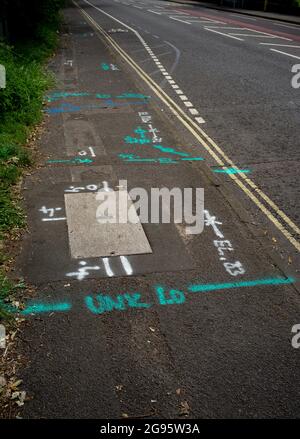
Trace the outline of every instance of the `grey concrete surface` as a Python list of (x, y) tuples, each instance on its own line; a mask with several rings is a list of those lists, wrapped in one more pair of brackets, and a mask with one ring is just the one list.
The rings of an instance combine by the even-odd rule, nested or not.
[[(40, 142), (41, 161), (36, 171), (25, 179), (23, 190), (29, 225), (16, 271), (36, 291), (28, 300), (22, 350), (27, 362), (22, 374), (23, 384), (28, 396), (22, 415), (26, 418), (173, 418), (299, 418), (299, 350), (292, 347), (292, 326), (299, 323), (299, 256), (291, 244), (226, 174), (214, 173), (219, 167), (205, 149), (126, 62), (101, 39), (74, 4), (65, 9), (60, 48), (50, 65), (58, 80), (57, 89), (49, 91), (45, 131)], [(120, 3), (104, 0), (91, 0), (107, 13), (115, 16), (139, 32), (205, 121), (202, 126), (240, 167), (250, 169), (253, 180), (296, 222), (299, 218), (299, 154), (298, 143), (299, 91), (290, 88), (290, 61), (249, 40), (242, 42), (205, 30), (201, 24), (187, 24), (150, 12), (165, 2), (150, 0)], [(186, 235), (184, 224), (144, 224), (143, 228), (152, 250), (150, 254), (84, 258), (84, 266), (70, 254), (65, 197), (85, 197), (107, 187), (117, 191), (120, 180), (127, 180), (129, 188), (204, 188), (205, 224), (202, 234)], [(187, 106), (134, 33), (115, 31), (125, 27), (81, 0), (80, 4), (163, 89), (188, 113)], [(155, 148), (156, 143), (131, 143), (143, 129), (150, 138), (149, 123), (144, 116), (151, 117), (151, 127), (157, 129), (165, 150)], [(148, 161), (128, 161), (128, 155), (134, 156)], [(82, 223), (89, 209), (88, 205), (81, 214)], [(265, 30), (271, 24), (259, 23)]]

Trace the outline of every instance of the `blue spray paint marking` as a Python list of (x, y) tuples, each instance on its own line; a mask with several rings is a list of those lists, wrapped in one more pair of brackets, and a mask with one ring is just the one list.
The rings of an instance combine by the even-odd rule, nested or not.
[(177, 151), (173, 148), (169, 147), (165, 147), (161, 145), (153, 145), (153, 148), (160, 150), (161, 152), (168, 153), (181, 156), (184, 157), (188, 157), (189, 155), (188, 153), (180, 152)]
[(103, 63), (101, 65), (102, 70), (106, 71), (110, 70), (110, 68), (109, 64)]
[(98, 93), (94, 96), (98, 99), (108, 99), (112, 98), (112, 95), (108, 94), (104, 94)]
[(205, 160), (201, 157), (192, 157), (176, 159), (170, 158), (142, 158), (139, 156), (132, 154), (128, 154), (122, 153), (117, 155), (125, 162), (130, 163), (148, 163), (169, 164), (177, 164), (181, 161), (200, 161)]
[(34, 303), (30, 305), (20, 313), (24, 315), (40, 313), (57, 312), (64, 312), (68, 311), (72, 308), (72, 304), (67, 302), (63, 302), (59, 303), (48, 304), (42, 303)]
[(152, 97), (147, 95), (132, 93), (123, 93), (123, 94), (116, 97), (119, 99), (132, 99), (130, 98), (139, 99), (149, 99)]
[(60, 99), (71, 97), (84, 97), (89, 96), (92, 94), (85, 92), (56, 92), (46, 96), (46, 100), (47, 98), (48, 102), (52, 102), (56, 101)]
[[(84, 302), (87, 309), (94, 314), (101, 314), (115, 310), (120, 311), (124, 311), (130, 308), (136, 308), (147, 309), (153, 306), (153, 304), (145, 303), (141, 301), (142, 297), (141, 293), (136, 292), (134, 293), (128, 293), (120, 294), (115, 297), (107, 295), (101, 294), (94, 296), (89, 295), (84, 298)], [(189, 293), (208, 292), (219, 290), (236, 288), (249, 287), (264, 286), (268, 285), (275, 286), (291, 284), (296, 280), (290, 277), (285, 279), (273, 278), (237, 282), (210, 284), (195, 284), (191, 285), (187, 288)], [(160, 284), (154, 287), (159, 306), (179, 305), (185, 303), (186, 299), (186, 294), (182, 291), (174, 289), (169, 290)], [(31, 304), (20, 313), (24, 315), (53, 312), (64, 312), (68, 311), (72, 308), (72, 304), (68, 302), (52, 303), (35, 303)], [(15, 308), (12, 312), (19, 312)]]
[(69, 164), (90, 164), (94, 162), (94, 161), (88, 158), (83, 158), (75, 157), (77, 158), (66, 160), (62, 159), (50, 160), (49, 160), (45, 163), (54, 164), (62, 163)]
[[(92, 97), (94, 93), (84, 92), (54, 92), (46, 96), (46, 98), (48, 102), (54, 102), (61, 99), (65, 99), (75, 97)], [(123, 93), (123, 94), (116, 97), (116, 99), (139, 99), (146, 100), (151, 98), (151, 96), (147, 96), (142, 94), (128, 93)], [(98, 99), (111, 99), (113, 95), (109, 94), (100, 93), (96, 93), (95, 92), (94, 97)]]
[(104, 104), (98, 105), (94, 104), (90, 104), (78, 106), (73, 105), (65, 103), (57, 107), (49, 108), (45, 109), (44, 111), (49, 114), (66, 113), (75, 112), (85, 110), (91, 110), (110, 107), (115, 108), (124, 106), (139, 105), (148, 104), (148, 102), (146, 101), (132, 102), (113, 102), (112, 100), (108, 100), (103, 103)]
[(114, 310), (126, 310), (126, 308), (148, 308), (153, 305), (141, 302), (140, 301), (141, 297), (141, 293), (124, 293), (126, 294), (116, 296), (116, 298), (113, 298), (107, 295), (97, 295), (95, 299), (91, 296), (85, 297), (85, 303), (87, 307), (92, 313), (97, 314), (101, 314), (105, 312), (109, 312)]
[(296, 282), (294, 281), (296, 280), (291, 277), (284, 279), (273, 278), (265, 279), (250, 281), (246, 281), (226, 283), (210, 284), (201, 284), (191, 285), (188, 287), (188, 291), (193, 293), (204, 292), (215, 291), (217, 290), (228, 289), (246, 287), (262, 286), (267, 285), (271, 285), (273, 286), (289, 284)]
[(185, 296), (184, 292), (177, 290), (170, 290), (169, 294), (169, 298), (166, 297), (165, 288), (161, 286), (156, 286), (155, 288), (156, 292), (159, 302), (160, 305), (167, 305), (180, 304), (184, 303), (186, 299)]
[(244, 173), (248, 173), (251, 171), (248, 169), (241, 169), (231, 168), (227, 168), (225, 169), (214, 169), (213, 172), (218, 173), (235, 174)]
[(205, 159), (201, 157), (189, 157), (187, 158), (182, 158), (181, 161), (202, 161)]

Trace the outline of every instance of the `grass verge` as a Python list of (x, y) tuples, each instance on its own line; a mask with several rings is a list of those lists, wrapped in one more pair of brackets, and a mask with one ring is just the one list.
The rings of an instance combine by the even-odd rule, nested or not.
[(9, 240), (11, 234), (25, 226), (25, 216), (18, 199), (17, 185), (25, 169), (32, 165), (32, 157), (28, 145), (26, 146), (27, 139), (34, 128), (42, 119), (43, 100), (46, 90), (53, 84), (53, 79), (46, 69), (44, 64), (55, 48), (57, 43), (57, 28), (49, 25), (40, 25), (37, 37), (24, 43), (19, 43), (12, 47), (0, 42), (0, 63), (6, 68), (6, 88), (0, 89), (0, 320), (8, 315), (3, 301), (19, 287), (9, 280), (4, 269), (7, 259), (3, 249), (5, 240)]

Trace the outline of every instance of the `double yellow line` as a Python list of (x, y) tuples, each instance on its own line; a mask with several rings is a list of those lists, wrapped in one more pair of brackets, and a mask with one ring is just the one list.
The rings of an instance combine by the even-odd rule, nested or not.
[(218, 145), (188, 116), (159, 86), (110, 36), (105, 30), (101, 28), (95, 20), (79, 6), (77, 1), (72, 2), (79, 8), (81, 12), (91, 24), (92, 27), (102, 35), (119, 54), (133, 69), (150, 88), (171, 111), (208, 152), (212, 156), (219, 166), (227, 168), (228, 167), (236, 169), (239, 174), (228, 174), (229, 176), (255, 204), (295, 248), (300, 252), (300, 242), (292, 236), (292, 232), (300, 235), (300, 229), (245, 173), (243, 173)]

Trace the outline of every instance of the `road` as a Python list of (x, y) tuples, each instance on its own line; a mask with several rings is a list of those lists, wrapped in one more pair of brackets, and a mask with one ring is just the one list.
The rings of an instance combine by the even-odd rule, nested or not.
[[(299, 351), (292, 346), (292, 327), (299, 322), (300, 213), (299, 90), (291, 86), (292, 66), (300, 60), (300, 26), (172, 2), (153, 0), (79, 0), (66, 8), (61, 47), (51, 64), (59, 85), (48, 96), (46, 128), (40, 143), (41, 165), (23, 184), (29, 224), (17, 270), (36, 291), (24, 312), (27, 318), (23, 350), (29, 364), (22, 376), (28, 393), (33, 398), (25, 406), (23, 417), (120, 418), (124, 417), (219, 418), (299, 417)], [(116, 191), (125, 178), (129, 188), (204, 188), (204, 230), (201, 234), (188, 235), (182, 224), (143, 224), (142, 228), (118, 229), (112, 240), (107, 229), (94, 225), (95, 191)], [(153, 148), (146, 147), (145, 132), (153, 134)]]

